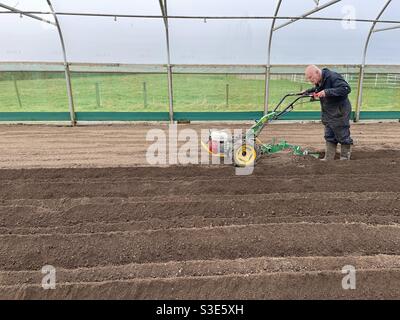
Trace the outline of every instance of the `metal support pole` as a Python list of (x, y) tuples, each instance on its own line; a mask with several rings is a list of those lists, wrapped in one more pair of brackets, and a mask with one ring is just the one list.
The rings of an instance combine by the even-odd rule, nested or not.
[[(119, 14), (109, 13), (111, 14), (76, 12), (55, 12), (57, 16), (74, 16), (97, 17), (125, 18), (154, 19), (164, 19), (163, 15), (148, 15), (126, 14)], [(192, 19), (207, 20), (273, 20), (274, 16), (212, 16), (170, 15), (167, 18), (176, 19), (187, 19), (194, 20)], [(339, 22), (343, 21), (343, 17), (330, 17), (304, 16), (304, 14), (301, 16), (280, 16), (275, 18), (279, 20), (293, 20), (293, 22), (299, 20), (328, 21), (335, 21)], [(21, 14), (25, 15), (29, 14), (44, 15), (52, 14), (51, 12), (43, 11), (23, 11)], [(379, 22), (383, 24), (400, 24), (400, 20), (380, 20)], [(356, 22), (371, 23), (375, 21), (374, 19), (359, 19), (355, 18), (350, 20)], [(0, 11), (0, 14), (8, 14), (10, 13), (19, 14), (18, 12), (12, 12)], [(322, 6), (318, 8), (321, 10)]]
[(99, 83), (95, 83), (96, 95), (96, 99), (97, 107), (100, 108), (101, 106), (100, 88)]
[(19, 91), (17, 83), (17, 79), (16, 81), (14, 74), (13, 76), (13, 81), (16, 94), (18, 102), (20, 108), (22, 108), (22, 104)]
[(269, 97), (270, 79), (270, 73), (271, 67), (269, 64), (266, 68), (265, 79), (265, 86), (264, 103), (264, 115), (268, 113)]
[(230, 106), (229, 105), (229, 84), (226, 84), (226, 107)]
[(275, 31), (288, 25), (308, 16), (313, 14), (341, 1), (342, 0), (334, 0), (332, 1), (331, 1), (308, 12), (304, 13), (304, 14), (297, 18), (292, 19), (288, 22), (282, 24), (274, 28), (274, 32)]
[(72, 91), (70, 72), (69, 65), (67, 61), (67, 59), (65, 45), (62, 33), (58, 19), (58, 18), (54, 10), (50, 0), (47, 0), (47, 2), (54, 18), (58, 32), (62, 49), (63, 53), (64, 67), (66, 83), (69, 106), (70, 120), (72, 125), (75, 126), (76, 124), (76, 120), (74, 107), (74, 103)]
[(355, 115), (353, 121), (355, 122), (359, 121), (360, 117), (360, 109), (362, 101), (362, 88), (364, 76), (364, 70), (365, 66), (363, 65), (360, 66), (360, 67), (358, 83), (357, 94), (357, 102)]
[(170, 65), (168, 65), (168, 85), (169, 103), (169, 118), (171, 123), (173, 123), (174, 119), (173, 102), (173, 92), (172, 73), (172, 66)]
[(268, 48), (267, 59), (267, 63), (265, 75), (265, 82), (264, 103), (264, 114), (268, 114), (269, 97), (270, 77), (271, 65), (270, 60), (271, 62), (271, 52), (272, 40), (274, 29), (276, 18), (278, 14), (282, 1), (283, 0), (279, 0), (274, 14), (274, 18), (271, 25), (269, 36)]
[(68, 63), (65, 63), (64, 65), (66, 81), (67, 91), (69, 106), (70, 119), (72, 126), (75, 126), (76, 124), (76, 120), (74, 106), (74, 101), (72, 91), (71, 79), (70, 75), (70, 71)]
[(166, 34), (166, 38), (167, 60), (167, 68), (168, 84), (169, 106), (169, 118), (171, 123), (173, 123), (174, 119), (173, 102), (173, 89), (172, 68), (170, 58), (170, 51), (169, 36), (168, 19), (167, 4), (167, 0), (159, 0), (159, 3), (161, 11), (163, 16)]
[(372, 35), (376, 25), (382, 15), (391, 2), (393, 0), (388, 0), (382, 9), (373, 23), (369, 31), (366, 41), (363, 53), (362, 62), (362, 64), (360, 68), (359, 83), (358, 85), (357, 100), (356, 112), (354, 121), (357, 122), (360, 120), (360, 115), (362, 104), (363, 85), (366, 61), (366, 56), (370, 39)]
[(0, 7), (7, 9), (14, 13), (18, 13), (39, 21), (50, 24), (56, 26), (56, 24), (48, 20), (42, 18), (33, 14), (28, 13), (24, 11), (17, 9), (13, 7), (8, 6), (2, 3), (0, 3)]
[(373, 31), (374, 33), (379, 32), (392, 30), (399, 29), (400, 27), (400, 25), (397, 26), (389, 27), (386, 28), (376, 29)]
[(144, 104), (144, 108), (147, 108), (147, 93), (146, 82), (143, 82), (143, 94)]

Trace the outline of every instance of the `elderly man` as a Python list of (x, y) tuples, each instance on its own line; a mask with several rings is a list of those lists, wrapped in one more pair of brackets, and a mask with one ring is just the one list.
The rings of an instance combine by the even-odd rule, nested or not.
[(305, 78), (315, 86), (304, 93), (313, 93), (314, 98), (319, 98), (321, 105), (321, 120), (325, 127), (325, 133), (324, 137), (326, 142), (326, 151), (325, 156), (322, 160), (326, 161), (334, 159), (336, 153), (337, 143), (341, 144), (340, 160), (349, 160), (351, 155), (351, 147), (353, 141), (350, 135), (350, 127), (351, 105), (347, 95), (352, 91), (349, 85), (341, 75), (326, 68), (320, 70), (316, 65), (311, 65), (306, 68), (305, 73)]

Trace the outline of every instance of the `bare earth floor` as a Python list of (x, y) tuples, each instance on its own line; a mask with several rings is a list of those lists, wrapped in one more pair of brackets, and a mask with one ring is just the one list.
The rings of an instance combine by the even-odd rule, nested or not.
[[(400, 299), (400, 123), (395, 123), (353, 124), (352, 129), (355, 146), (352, 161), (324, 163), (311, 157), (295, 157), (287, 153), (265, 156), (258, 162), (253, 174), (239, 177), (231, 165), (197, 165), (153, 167), (146, 162), (146, 152), (150, 142), (145, 141), (148, 130), (155, 128), (167, 129), (166, 125), (150, 125), (67, 127), (41, 126), (0, 126), (0, 298), (11, 299), (55, 298), (192, 299), (230, 299), (391, 298)], [(262, 133), (261, 140), (267, 142), (274, 137), (318, 151), (323, 149), (323, 132), (321, 124), (273, 124)], [(44, 290), (41, 286), (43, 265), (53, 265), (56, 269), (56, 290)], [(356, 290), (342, 289), (342, 267), (352, 265), (356, 270)], [(195, 128), (244, 128), (248, 125), (180, 125), (178, 129)]]

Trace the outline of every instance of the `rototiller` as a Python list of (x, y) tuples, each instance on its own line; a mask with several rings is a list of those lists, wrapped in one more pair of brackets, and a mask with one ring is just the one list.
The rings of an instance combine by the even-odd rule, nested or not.
[[(257, 159), (262, 155), (276, 153), (285, 150), (290, 150), (295, 155), (302, 156), (309, 155), (318, 158), (320, 154), (303, 149), (299, 146), (289, 144), (285, 141), (275, 144), (275, 139), (269, 144), (263, 144), (258, 137), (261, 132), (270, 121), (279, 119), (282, 116), (292, 111), (296, 103), (302, 99), (309, 98), (314, 101), (313, 95), (298, 93), (292, 93), (284, 96), (273, 111), (268, 113), (258, 120), (251, 128), (247, 130), (245, 134), (241, 136), (229, 136), (227, 132), (218, 130), (210, 131), (209, 135), (209, 139), (207, 143), (202, 143), (203, 147), (211, 154), (218, 157), (231, 159), (234, 166), (244, 167), (254, 165)], [(282, 103), (289, 97), (296, 97), (293, 101), (286, 106), (282, 108)]]

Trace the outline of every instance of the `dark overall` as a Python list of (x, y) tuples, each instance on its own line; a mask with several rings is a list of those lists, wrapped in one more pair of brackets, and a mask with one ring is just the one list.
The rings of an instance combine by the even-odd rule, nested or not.
[(306, 91), (309, 93), (324, 91), (326, 96), (324, 98), (320, 98), (321, 108), (321, 120), (325, 127), (325, 140), (335, 144), (339, 143), (345, 145), (352, 145), (353, 141), (350, 135), (351, 104), (348, 98), (348, 95), (351, 91), (349, 84), (345, 81), (341, 75), (324, 67), (322, 70), (322, 79), (320, 85)]

